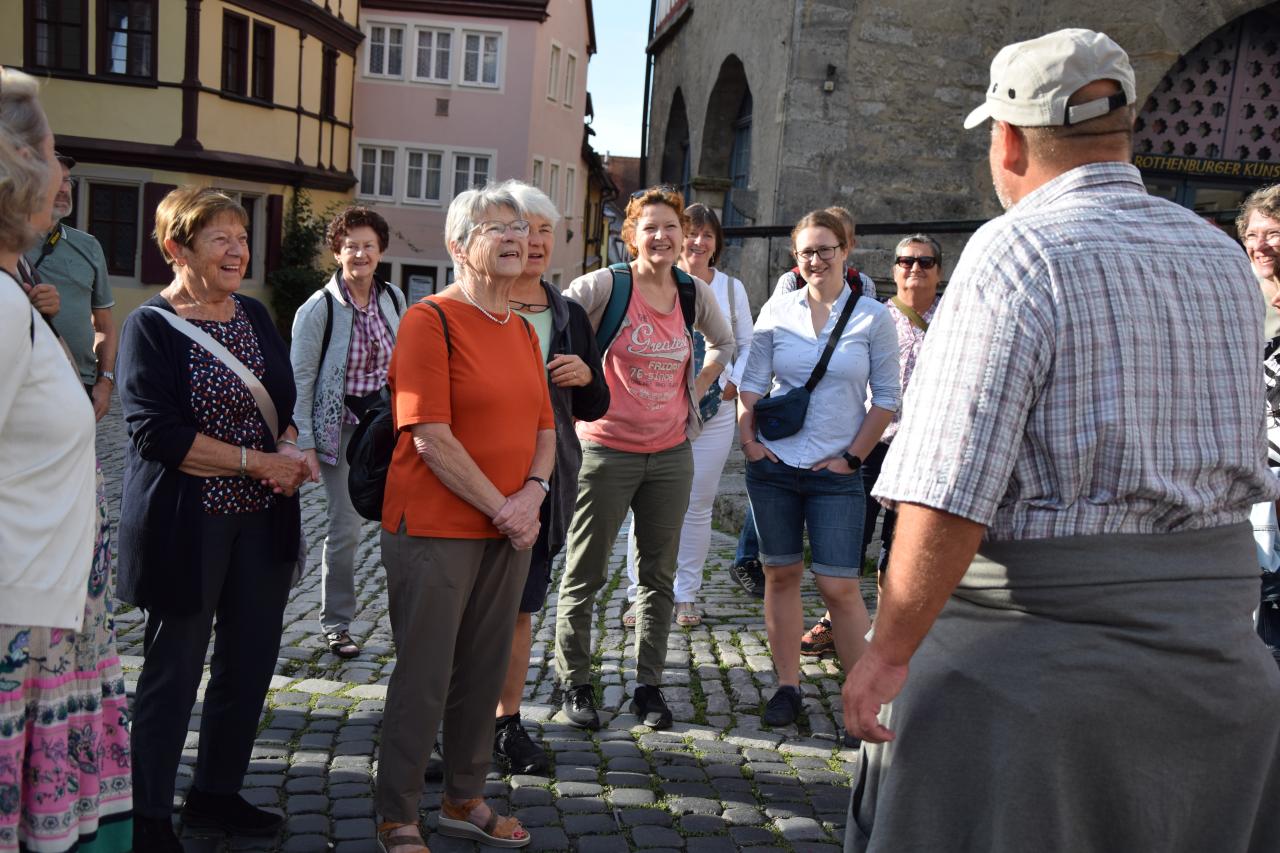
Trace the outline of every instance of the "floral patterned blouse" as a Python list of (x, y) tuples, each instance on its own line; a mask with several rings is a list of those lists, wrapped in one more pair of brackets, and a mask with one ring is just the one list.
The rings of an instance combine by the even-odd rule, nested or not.
[[(197, 344), (188, 349), (191, 403), (200, 433), (232, 445), (263, 451), (266, 428), (253, 395), (240, 379), (218, 359)], [(270, 507), (275, 499), (272, 492), (256, 480), (231, 476), (205, 477), (203, 492), (203, 505), (206, 512), (214, 515), (256, 512)], [(256, 336), (240, 301), (233, 296), (235, 312), (231, 321), (190, 320), (197, 326), (212, 336), (261, 379), (264, 373), (265, 364)]]
[[(889, 310), (898, 337), (900, 382), (904, 400), (908, 383), (913, 372), (926, 332), (916, 327), (907, 315), (902, 312), (890, 297), (884, 304)], [(903, 408), (901, 405), (879, 441), (889, 444), (899, 428)], [(921, 316), (927, 325), (931, 323), (942, 296), (938, 295), (930, 306)]]

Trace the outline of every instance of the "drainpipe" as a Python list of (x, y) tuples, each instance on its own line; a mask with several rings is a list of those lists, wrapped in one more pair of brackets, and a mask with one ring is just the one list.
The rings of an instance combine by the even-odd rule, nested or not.
[[(646, 48), (646, 67), (643, 102), (642, 133), (640, 152), (639, 175), (641, 188), (648, 186), (647, 175), (647, 166), (649, 121), (651, 86), (654, 63), (654, 55)], [(652, 41), (654, 34), (656, 23), (657, 0), (651, 0), (650, 16), (648, 30), (648, 41)]]

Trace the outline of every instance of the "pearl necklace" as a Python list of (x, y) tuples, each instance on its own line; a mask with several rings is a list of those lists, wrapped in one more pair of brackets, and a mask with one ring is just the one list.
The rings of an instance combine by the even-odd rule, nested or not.
[(512, 311), (509, 305), (507, 307), (507, 313), (505, 318), (501, 319), (488, 311), (482, 306), (478, 302), (470, 293), (465, 285), (459, 282), (459, 287), (467, 301), (483, 313), (488, 319), (500, 325), (504, 325), (508, 323), (511, 317)]

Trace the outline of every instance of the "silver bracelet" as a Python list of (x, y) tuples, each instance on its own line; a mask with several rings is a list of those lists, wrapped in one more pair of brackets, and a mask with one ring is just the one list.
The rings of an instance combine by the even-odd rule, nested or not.
[(280, 439), (277, 443), (277, 445), (291, 445), (296, 449), (300, 449), (296, 441), (291, 439)]
[(239, 477), (243, 478), (247, 475), (248, 453), (248, 449), (244, 446), (240, 446), (240, 465), (238, 475)]

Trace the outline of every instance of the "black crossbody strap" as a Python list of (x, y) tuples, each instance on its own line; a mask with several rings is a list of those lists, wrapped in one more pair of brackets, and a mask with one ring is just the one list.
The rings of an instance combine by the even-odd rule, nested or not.
[(848, 321), (859, 296), (851, 291), (845, 305), (840, 314), (819, 360), (804, 387), (811, 393), (825, 373), (830, 359)]

